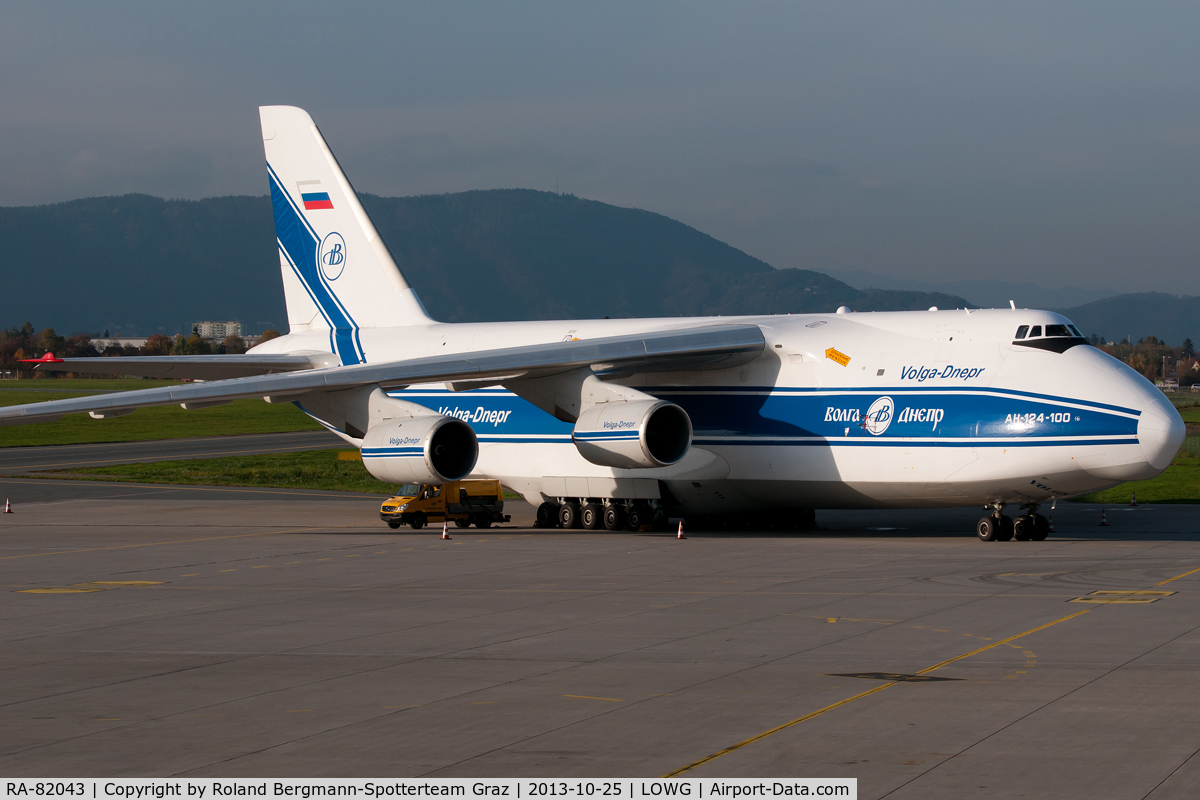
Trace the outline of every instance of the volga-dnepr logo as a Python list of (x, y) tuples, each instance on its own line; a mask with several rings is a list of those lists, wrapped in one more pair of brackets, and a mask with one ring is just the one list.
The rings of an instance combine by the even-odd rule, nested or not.
[(895, 405), (891, 397), (886, 396), (876, 399), (869, 408), (863, 420), (863, 428), (873, 435), (881, 435), (887, 430), (893, 418)]
[(318, 262), (323, 275), (329, 281), (334, 281), (342, 274), (346, 263), (346, 246), (343, 238), (338, 232), (331, 232), (322, 240), (318, 254)]

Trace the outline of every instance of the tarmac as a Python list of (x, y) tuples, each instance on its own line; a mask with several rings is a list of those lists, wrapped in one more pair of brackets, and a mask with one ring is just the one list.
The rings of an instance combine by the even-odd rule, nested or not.
[(978, 510), (818, 512), (819, 531), (781, 534), (653, 534), (538, 531), (529, 505), (509, 503), (513, 524), (488, 529), (390, 530), (378, 519), (376, 496), (282, 490), (134, 485), (3, 477), (0, 491), (14, 502), (0, 523), (0, 775), (29, 777), (188, 776), (239, 777), (854, 777), (862, 798), (993, 797), (1118, 798), (1200, 797), (1200, 509), (1193, 506), (1108, 507), (1104, 528), (1099, 507), (1061, 503), (1052, 515), (1056, 530), (1046, 542), (980, 543), (971, 533)]

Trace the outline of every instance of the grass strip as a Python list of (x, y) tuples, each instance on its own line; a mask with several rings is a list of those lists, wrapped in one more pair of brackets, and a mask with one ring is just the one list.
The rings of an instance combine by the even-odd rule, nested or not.
[[(246, 399), (211, 408), (186, 411), (177, 404), (142, 408), (129, 415), (112, 419), (96, 420), (84, 413), (69, 414), (54, 422), (0, 427), (0, 447), (119, 442), (212, 436), (321, 430), (321, 426), (291, 404), (269, 404), (257, 399)], [(0, 407), (82, 396), (89, 392), (48, 393), (21, 391), (0, 391)], [(52, 385), (72, 383), (107, 383), (103, 381), (43, 380), (35, 383)], [(131, 381), (141, 388), (152, 388), (169, 382)]]
[(71, 474), (90, 479), (146, 483), (253, 487), (325, 490), (393, 495), (394, 486), (376, 479), (367, 472), (361, 461), (339, 461), (337, 450), (316, 450), (287, 453), (102, 466), (48, 471), (42, 474)]
[(1150, 480), (1129, 482), (1106, 490), (1072, 499), (1076, 502), (1110, 504), (1129, 504), (1132, 494), (1136, 492), (1138, 503), (1163, 504), (1185, 504), (1200, 503), (1200, 436), (1188, 436), (1181, 451), (1164, 473)]

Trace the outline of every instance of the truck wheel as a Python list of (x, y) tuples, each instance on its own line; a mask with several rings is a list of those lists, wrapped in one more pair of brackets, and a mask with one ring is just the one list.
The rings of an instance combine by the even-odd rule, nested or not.
[(558, 504), (548, 501), (540, 504), (537, 510), (537, 527), (542, 528), (553, 528), (558, 526), (558, 516), (559, 508)]
[(491, 527), (492, 519), (489, 513), (482, 512), (475, 515), (474, 521), (477, 527), (482, 529)]
[(416, 512), (411, 519), (410, 523), (411, 529), (418, 530), (425, 526), (427, 520), (426, 515), (422, 512)]
[(622, 509), (618, 506), (612, 505), (605, 508), (603, 515), (603, 523), (606, 530), (611, 531), (616, 531), (622, 529), (625, 521)]
[(558, 512), (560, 526), (564, 529), (571, 529), (579, 527), (579, 507), (577, 504), (568, 502), (561, 505)]
[(459, 518), (454, 520), (456, 527), (461, 528), (465, 528), (469, 527), (471, 521), (470, 518)]
[(394, 529), (398, 529), (401, 525), (401, 523), (393, 521), (388, 521), (387, 524), (389, 528)]

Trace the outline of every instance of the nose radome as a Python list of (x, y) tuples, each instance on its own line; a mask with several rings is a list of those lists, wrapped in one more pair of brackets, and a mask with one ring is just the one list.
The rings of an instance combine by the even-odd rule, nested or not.
[(1152, 467), (1160, 472), (1168, 467), (1183, 444), (1186, 434), (1186, 427), (1179, 413), (1164, 395), (1156, 391), (1157, 397), (1151, 396), (1150, 402), (1143, 406), (1137, 429), (1138, 440), (1141, 445), (1146, 462)]

